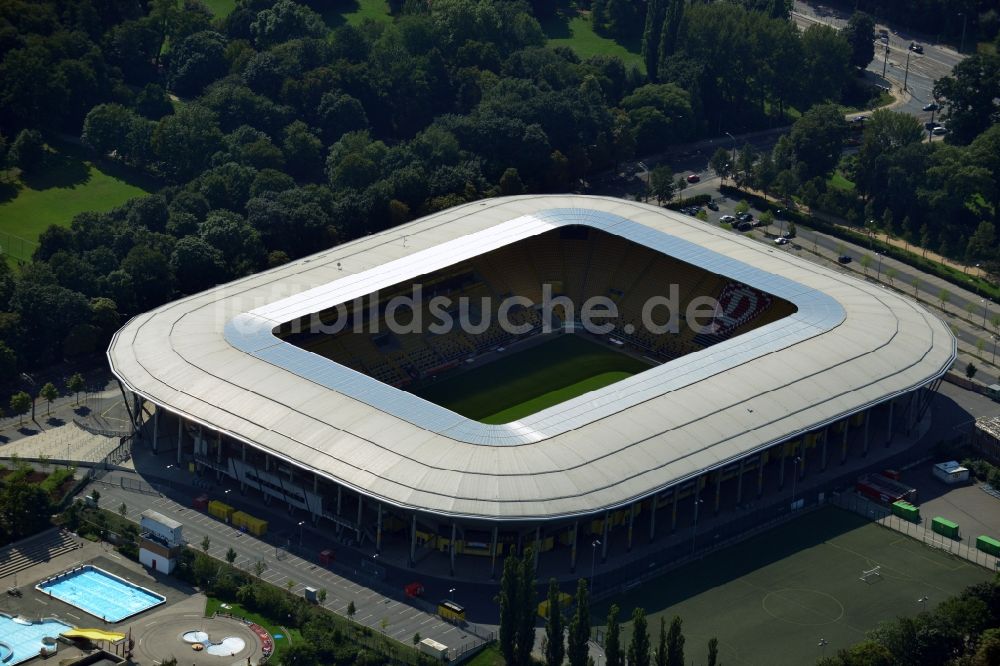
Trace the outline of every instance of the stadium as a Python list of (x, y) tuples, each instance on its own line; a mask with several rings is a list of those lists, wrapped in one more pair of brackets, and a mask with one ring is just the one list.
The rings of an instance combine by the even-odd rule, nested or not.
[(600, 545), (601, 561), (676, 529), (678, 512), (719, 509), (722, 496), (742, 502), (774, 484), (866, 454), (876, 438), (910, 431), (924, 414), (940, 380), (955, 359), (955, 341), (947, 325), (899, 294), (672, 211), (615, 198), (555, 195), (500, 198), (467, 203), (186, 298), (133, 318), (115, 335), (108, 352), (111, 368), (132, 400), (140, 440), (178, 464), (238, 482), (242, 490), (282, 504), (365, 549), (395, 549), (414, 567), (429, 553), (445, 554), (453, 574), (457, 561), (485, 562), (494, 575), (499, 557), (530, 546), (574, 572), (581, 547)]

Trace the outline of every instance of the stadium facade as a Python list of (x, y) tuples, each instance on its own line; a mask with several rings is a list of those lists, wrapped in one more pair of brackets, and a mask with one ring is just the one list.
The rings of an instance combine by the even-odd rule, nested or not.
[[(805, 472), (807, 459), (820, 470), (869, 451), (876, 418), (880, 437), (908, 431), (920, 420), (957, 351), (950, 329), (916, 303), (890, 290), (672, 211), (614, 198), (561, 195), (509, 197), (466, 204), (171, 303), (132, 319), (115, 335), (108, 352), (112, 369), (138, 410), (153, 407), (141, 437), (159, 452), (204, 473), (232, 477), (243, 488), (302, 513), (380, 552), (388, 540), (407, 547), (411, 566), (427, 548), (447, 553), (454, 571), (456, 558), (488, 558), (495, 573), (499, 556), (534, 544), (535, 552), (564, 551), (566, 566), (575, 571), (580, 544), (600, 543), (603, 560), (613, 539), (628, 547), (672, 530), (684, 503), (718, 511), (724, 485), (738, 503), (763, 492), (765, 475), (783, 481)], [(622, 309), (608, 331), (595, 337), (649, 362), (649, 369), (503, 424), (471, 419), (418, 396), (411, 386), (441, 373), (494, 362), (541, 333), (536, 304), (542, 282), (554, 286), (572, 307), (585, 297), (604, 294)], [(436, 293), (525, 297), (518, 320), (528, 332), (510, 335), (489, 327), (477, 336), (315, 331), (308, 324), (329, 324), (335, 312), (347, 324), (376, 324), (387, 316), (383, 298), (415, 283), (436, 285)], [(680, 284), (681, 307), (704, 295), (716, 300), (712, 333), (643, 334), (636, 330), (640, 300), (655, 298), (666, 281)], [(562, 306), (557, 336), (575, 333), (579, 308)]]

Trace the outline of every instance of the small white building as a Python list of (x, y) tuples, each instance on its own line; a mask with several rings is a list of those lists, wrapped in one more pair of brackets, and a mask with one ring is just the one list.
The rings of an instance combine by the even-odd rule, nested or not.
[(440, 661), (447, 661), (448, 655), (448, 646), (429, 638), (425, 638), (419, 642), (419, 651), (424, 654), (428, 655)]
[(155, 511), (147, 510), (141, 514), (140, 529), (139, 560), (145, 566), (155, 571), (171, 574), (177, 563), (177, 559), (183, 546), (182, 524)]
[(950, 461), (941, 463), (934, 464), (933, 473), (935, 477), (948, 484), (955, 484), (967, 482), (969, 478), (969, 470), (961, 465), (956, 461)]

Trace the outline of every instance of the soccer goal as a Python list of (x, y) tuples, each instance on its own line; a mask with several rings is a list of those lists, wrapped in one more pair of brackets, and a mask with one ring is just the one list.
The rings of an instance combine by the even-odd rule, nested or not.
[(867, 583), (871, 583), (881, 579), (881, 566), (876, 566), (867, 570), (862, 570), (859, 580)]

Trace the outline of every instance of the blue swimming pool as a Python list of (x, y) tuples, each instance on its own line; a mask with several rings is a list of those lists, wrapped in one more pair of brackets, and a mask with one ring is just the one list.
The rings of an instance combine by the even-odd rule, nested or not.
[(13, 666), (39, 655), (43, 647), (52, 651), (56, 651), (56, 644), (54, 640), (61, 633), (70, 629), (69, 625), (53, 620), (42, 620), (34, 622), (20, 618), (12, 618), (4, 614), (0, 614), (0, 666)]
[(117, 622), (165, 602), (165, 597), (132, 583), (92, 565), (85, 565), (40, 582), (35, 588), (42, 592), (76, 607), (98, 618), (112, 623)]

